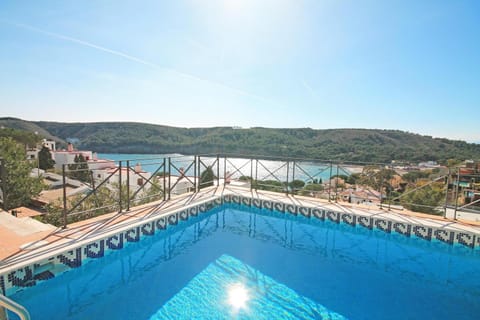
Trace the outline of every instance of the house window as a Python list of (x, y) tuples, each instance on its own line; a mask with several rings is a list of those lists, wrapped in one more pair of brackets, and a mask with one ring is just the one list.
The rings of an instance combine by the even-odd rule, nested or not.
[(142, 178), (138, 178), (137, 180), (137, 184), (138, 186), (142, 186), (143, 184), (143, 179)]

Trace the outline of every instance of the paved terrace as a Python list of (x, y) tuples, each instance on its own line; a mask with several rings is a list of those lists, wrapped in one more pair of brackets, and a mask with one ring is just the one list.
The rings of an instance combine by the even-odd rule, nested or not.
[(0, 212), (0, 272), (5, 268), (9, 268), (17, 264), (25, 263), (32, 259), (53, 255), (57, 252), (64, 251), (70, 246), (95, 236), (112, 232), (117, 229), (155, 216), (159, 216), (179, 209), (185, 206), (190, 205), (227, 194), (233, 194), (267, 200), (278, 201), (308, 207), (318, 207), (333, 211), (353, 213), (357, 215), (382, 217), (390, 220), (409, 223), (474, 233), (480, 235), (480, 223), (468, 221), (446, 219), (442, 217), (421, 214), (393, 208), (389, 211), (387, 207), (367, 206), (358, 205), (341, 202), (339, 203), (329, 202), (325, 200), (299, 196), (286, 196), (285, 194), (262, 191), (252, 191), (242, 188), (230, 187), (212, 187), (193, 194), (178, 196), (167, 201), (159, 201), (132, 208), (127, 212), (106, 214), (95, 218), (71, 224), (65, 229), (41, 223), (28, 217), (16, 218), (5, 212)]

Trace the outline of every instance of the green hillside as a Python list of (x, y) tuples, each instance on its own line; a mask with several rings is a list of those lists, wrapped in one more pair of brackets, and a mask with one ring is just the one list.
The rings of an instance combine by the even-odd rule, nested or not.
[(40, 138), (40, 139), (45, 138), (55, 140), (60, 143), (66, 143), (61, 137), (55, 136), (42, 127), (37, 125), (33, 122), (23, 120), (15, 118), (9, 117), (0, 118), (0, 126), (5, 127), (3, 128), (8, 128), (26, 131), (30, 133), (34, 134)]
[(64, 140), (73, 139), (78, 140), (77, 147), (105, 153), (169, 153), (174, 152), (188, 154), (225, 153), (247, 155), (261, 155), (316, 159), (371, 162), (389, 162), (393, 160), (415, 161), (436, 160), (441, 162), (452, 158), (462, 160), (480, 158), (480, 145), (445, 139), (439, 139), (396, 130), (342, 129), (316, 130), (308, 128), (288, 129), (255, 128), (245, 129), (234, 129), (230, 127), (196, 128), (180, 128), (141, 123), (121, 122), (86, 123), (30, 122), (17, 119), (14, 123), (11, 119), (0, 118), (0, 125), (8, 127), (7, 123), (17, 125), (24, 123), (22, 128), (41, 128), (51, 135)]

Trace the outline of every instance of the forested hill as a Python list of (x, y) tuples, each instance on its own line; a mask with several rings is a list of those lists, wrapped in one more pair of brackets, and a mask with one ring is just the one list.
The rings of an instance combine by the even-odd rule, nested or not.
[(32, 122), (9, 118), (0, 118), (0, 125), (7, 127), (23, 122), (23, 127), (27, 124), (45, 130), (49, 136), (54, 136), (64, 140), (73, 139), (77, 142), (75, 147), (106, 153), (175, 153), (190, 154), (225, 153), (247, 155), (260, 155), (352, 161), (387, 162), (394, 160), (416, 161), (435, 160), (443, 162), (448, 159), (480, 159), (480, 145), (446, 139), (442, 139), (394, 130), (346, 129), (315, 130), (310, 128), (288, 129), (255, 128), (245, 129), (236, 129), (229, 127), (197, 128), (181, 128), (141, 123), (120, 122), (86, 123)]

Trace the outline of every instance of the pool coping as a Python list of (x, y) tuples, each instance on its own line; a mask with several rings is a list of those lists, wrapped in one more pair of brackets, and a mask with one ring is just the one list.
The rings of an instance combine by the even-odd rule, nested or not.
[(452, 245), (461, 245), (475, 250), (480, 248), (480, 228), (464, 226), (453, 223), (449, 220), (424, 219), (407, 216), (397, 212), (376, 208), (349, 207), (330, 202), (321, 202), (305, 197), (288, 197), (282, 194), (265, 192), (253, 192), (242, 189), (228, 188), (186, 202), (180, 201), (180, 205), (167, 207), (133, 220), (127, 219), (118, 224), (90, 232), (80, 238), (73, 238), (60, 243), (41, 246), (11, 259), (1, 261), (0, 270), (0, 293), (9, 294), (34, 285), (38, 282), (56, 276), (51, 272), (53, 267), (62, 266), (61, 272), (81, 266), (84, 260), (104, 257), (106, 250), (118, 250), (123, 248), (125, 243), (139, 241), (144, 236), (151, 236), (162, 230), (166, 230), (169, 225), (177, 225), (179, 221), (185, 221), (226, 203), (236, 204), (288, 214), (297, 215), (356, 226), (378, 230), (388, 233), (396, 232), (407, 237), (415, 236), (428, 241), (437, 240)]

